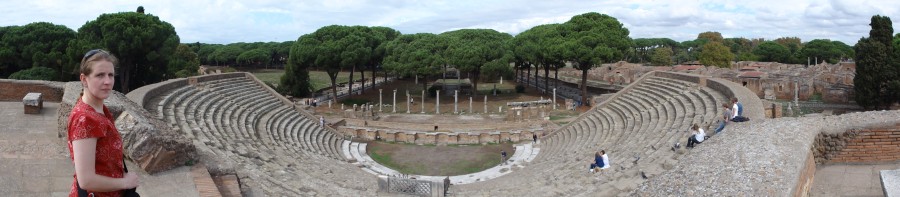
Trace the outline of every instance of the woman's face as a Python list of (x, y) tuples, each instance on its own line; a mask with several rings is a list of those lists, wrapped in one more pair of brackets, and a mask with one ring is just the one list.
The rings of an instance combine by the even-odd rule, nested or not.
[(109, 97), (110, 92), (114, 85), (114, 67), (112, 63), (108, 61), (104, 60), (93, 62), (92, 73), (86, 76), (83, 73), (80, 78), (87, 91), (87, 93), (99, 99), (105, 99)]

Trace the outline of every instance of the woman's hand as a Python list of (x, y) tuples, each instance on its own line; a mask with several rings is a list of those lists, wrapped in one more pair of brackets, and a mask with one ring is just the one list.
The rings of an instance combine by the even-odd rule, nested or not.
[(129, 172), (124, 175), (125, 176), (121, 179), (122, 181), (124, 190), (125, 189), (129, 189), (136, 188), (139, 184), (139, 177), (136, 173), (132, 172)]

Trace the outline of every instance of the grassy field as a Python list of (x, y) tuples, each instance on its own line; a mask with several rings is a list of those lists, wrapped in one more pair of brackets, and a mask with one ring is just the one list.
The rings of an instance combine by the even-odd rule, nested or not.
[(481, 171), (500, 164), (499, 154), (500, 150), (505, 150), (510, 156), (514, 154), (514, 148), (509, 144), (467, 145), (450, 145), (446, 146), (424, 145), (425, 146), (397, 143), (392, 143), (372, 142), (367, 146), (369, 155), (377, 162), (381, 164), (405, 174), (444, 176), (467, 174)]

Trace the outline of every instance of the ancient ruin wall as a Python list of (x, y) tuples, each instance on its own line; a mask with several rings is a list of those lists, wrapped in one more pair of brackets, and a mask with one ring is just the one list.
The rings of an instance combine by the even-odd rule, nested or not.
[(510, 123), (482, 123), (474, 124), (460, 123), (456, 124), (444, 123), (429, 124), (419, 123), (379, 121), (356, 119), (346, 118), (348, 119), (343, 119), (346, 123), (347, 126), (358, 127), (375, 128), (385, 130), (423, 131), (434, 131), (434, 126), (438, 126), (438, 131), (483, 131), (510, 130), (526, 128), (547, 128), (551, 123), (548, 121), (534, 121)]
[(405, 131), (388, 131), (373, 129), (366, 129), (342, 127), (338, 129), (343, 135), (353, 136), (353, 138), (363, 140), (382, 140), (388, 142), (394, 142), (413, 143), (423, 145), (438, 145), (471, 144), (481, 144), (507, 142), (515, 143), (525, 140), (533, 140), (533, 133), (541, 134), (541, 131), (508, 131), (485, 133), (453, 132), (455, 133), (441, 132), (427, 132)]
[(878, 128), (872, 129), (852, 130), (842, 133), (829, 134), (821, 133), (817, 136), (813, 149), (817, 164), (836, 163), (861, 163), (878, 162), (895, 161), (900, 160), (900, 126), (893, 128)]
[(21, 102), (24, 96), (28, 93), (33, 92), (42, 93), (42, 98), (44, 101), (59, 102), (61, 101), (64, 91), (65, 82), (30, 80), (22, 80), (0, 79), (0, 101), (16, 101)]

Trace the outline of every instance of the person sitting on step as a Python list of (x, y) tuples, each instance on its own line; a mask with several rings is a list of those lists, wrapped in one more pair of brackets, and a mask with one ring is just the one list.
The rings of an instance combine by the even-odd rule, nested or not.
[(601, 170), (606, 169), (610, 167), (610, 164), (608, 156), (605, 152), (605, 150), (601, 150), (600, 152), (601, 154), (602, 164), (600, 168)]
[(733, 116), (733, 113), (729, 104), (725, 103), (723, 103), (722, 106), (724, 109), (724, 111), (722, 115), (722, 119), (721, 119), (718, 127), (716, 128), (715, 133), (716, 134), (717, 134), (723, 130), (727, 123), (731, 121), (731, 117)]
[(700, 144), (701, 143), (706, 139), (706, 136), (705, 131), (696, 124), (693, 124), (692, 128), (692, 134), (688, 139), (687, 148), (693, 148), (696, 144)]
[(743, 117), (742, 115), (742, 111), (743, 107), (742, 106), (735, 97), (732, 97), (730, 101), (732, 106), (731, 109), (732, 113), (731, 120), (733, 122), (742, 122), (749, 121), (749, 118)]
[(590, 168), (592, 173), (599, 172), (601, 168), (602, 167), (604, 166), (604, 162), (603, 160), (602, 153), (600, 152), (598, 152), (594, 155), (594, 159), (592, 163), (591, 164), (591, 168)]

